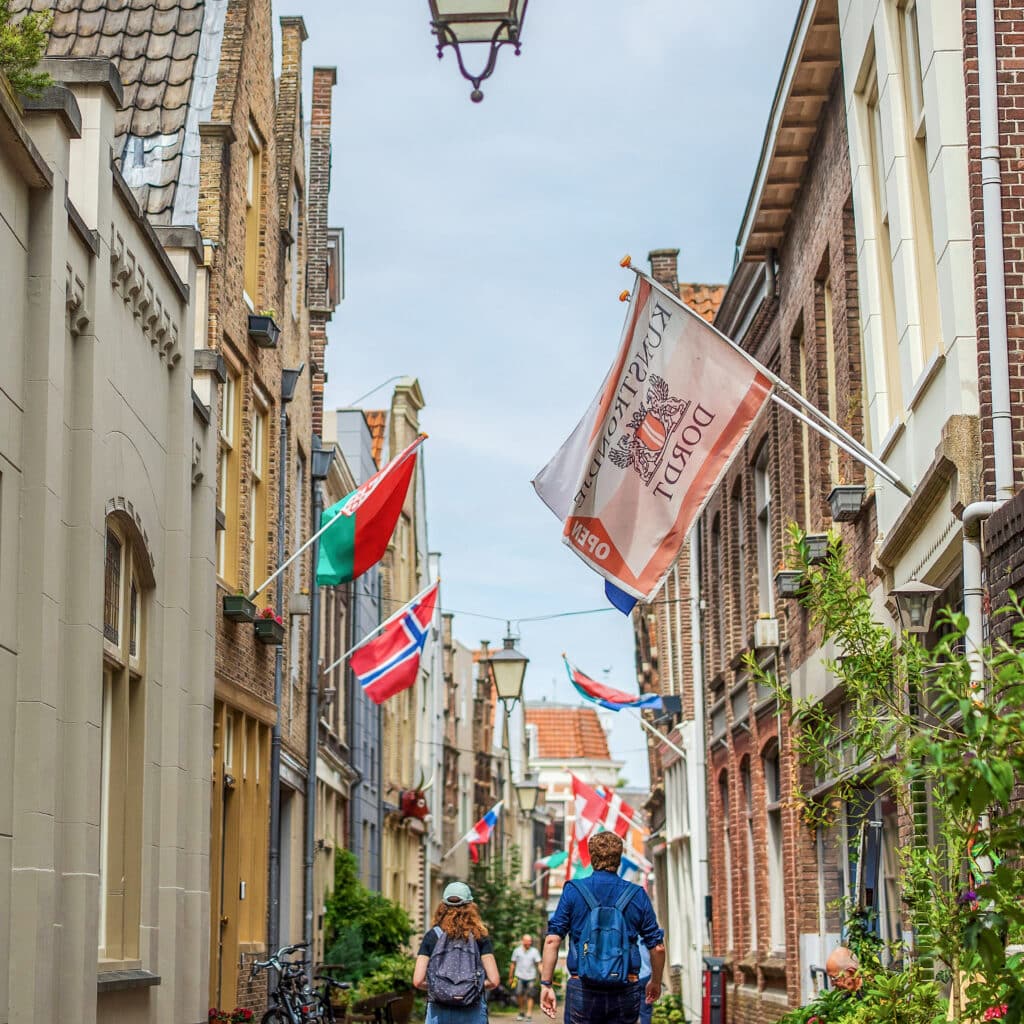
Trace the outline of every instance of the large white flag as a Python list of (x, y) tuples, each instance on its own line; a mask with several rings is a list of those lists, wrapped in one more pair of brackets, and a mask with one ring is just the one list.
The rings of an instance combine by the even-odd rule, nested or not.
[(618, 355), (595, 399), (576, 428), (533, 482), (540, 497), (564, 524), (563, 541), (594, 570), (634, 597), (651, 598), (674, 560), (688, 532), (770, 392), (771, 381), (694, 312), (651, 286), (651, 281), (638, 274)]

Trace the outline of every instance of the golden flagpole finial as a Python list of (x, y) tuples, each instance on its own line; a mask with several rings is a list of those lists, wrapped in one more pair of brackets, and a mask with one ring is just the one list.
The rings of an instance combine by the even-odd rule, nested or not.
[(620, 267), (627, 269), (631, 267), (631, 256), (627, 254), (622, 257), (619, 263)]

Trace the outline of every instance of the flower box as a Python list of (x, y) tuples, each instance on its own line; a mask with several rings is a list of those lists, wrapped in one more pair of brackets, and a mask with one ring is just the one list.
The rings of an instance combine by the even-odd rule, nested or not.
[(819, 564), (825, 561), (828, 553), (828, 534), (806, 534), (804, 540), (806, 545), (808, 562), (811, 564)]
[(855, 521), (859, 516), (866, 489), (864, 485), (835, 485), (828, 496), (828, 500), (834, 521), (841, 522)]
[(257, 346), (265, 348), (276, 348), (280, 334), (280, 329), (271, 315), (249, 313), (248, 318), (248, 333), (250, 338)]
[(268, 617), (261, 617), (254, 620), (254, 629), (256, 637), (263, 644), (279, 646), (283, 643), (285, 632), (284, 624), (276, 619)]
[(236, 595), (225, 595), (222, 600), (223, 614), (225, 618), (235, 622), (245, 623), (254, 621), (256, 617), (256, 606), (244, 595), (238, 594)]
[(777, 592), (781, 598), (795, 598), (799, 597), (803, 582), (803, 573), (795, 570), (779, 570), (775, 576), (775, 583)]

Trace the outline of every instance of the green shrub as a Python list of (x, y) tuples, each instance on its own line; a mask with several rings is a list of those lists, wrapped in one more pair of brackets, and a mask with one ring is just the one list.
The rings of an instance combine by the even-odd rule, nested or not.
[(399, 992), (411, 988), (415, 959), (410, 955), (398, 953), (382, 957), (377, 968), (362, 978), (352, 996), (354, 1003), (370, 997), (390, 992)]
[(52, 13), (27, 13), (16, 21), (11, 16), (9, 0), (0, 0), (0, 70), (7, 78), (14, 91), (32, 97), (36, 96), (52, 83), (49, 74), (33, 71), (45, 52), (48, 34), (52, 21)]

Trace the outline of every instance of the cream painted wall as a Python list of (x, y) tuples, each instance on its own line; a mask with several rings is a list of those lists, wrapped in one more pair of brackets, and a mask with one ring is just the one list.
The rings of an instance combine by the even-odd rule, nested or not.
[[(53, 188), (30, 191), (18, 180), (9, 146), (0, 146), (0, 267), (4, 283), (6, 343), (0, 347), (0, 668), (3, 679), (0, 788), (0, 910), (0, 1023), (62, 1019), (72, 1005), (76, 1021), (197, 1022), (205, 1016), (208, 913), (209, 742), (212, 710), (213, 470), (204, 424), (192, 401), (192, 261), (183, 250), (174, 254), (182, 283), (115, 184), (109, 162), (116, 102), (106, 61), (75, 62), (73, 96), (60, 92), (72, 116), (46, 108), (25, 117), (24, 125), (53, 176)], [(143, 596), (145, 649), (141, 819), (141, 901), (138, 960), (117, 965), (132, 971), (126, 989), (98, 992), (100, 773), (103, 635), (103, 560), (106, 519), (114, 511), (135, 524), (155, 584)], [(65, 205), (65, 188), (84, 224), (85, 239)]]

